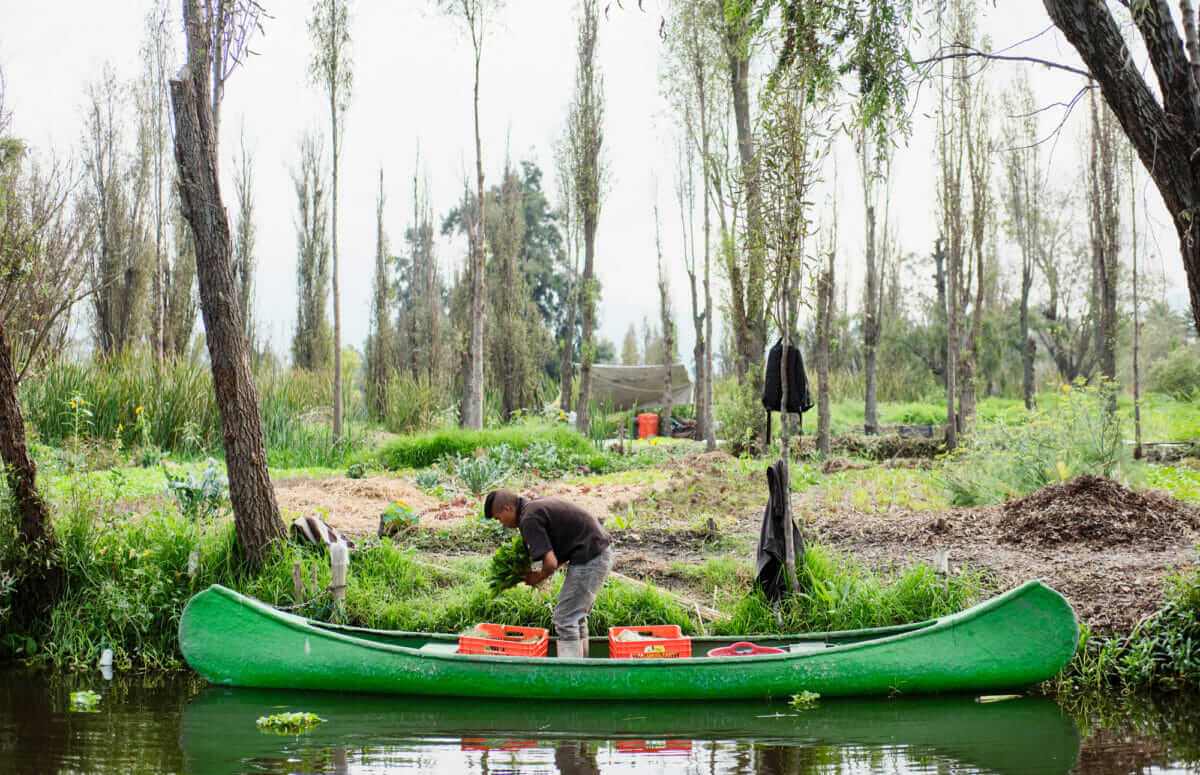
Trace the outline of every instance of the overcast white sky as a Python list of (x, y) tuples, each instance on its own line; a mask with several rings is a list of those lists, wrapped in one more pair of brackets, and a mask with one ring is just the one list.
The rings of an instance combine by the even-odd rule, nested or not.
[[(396, 250), (411, 219), (411, 184), (417, 147), (431, 182), (435, 216), (440, 218), (461, 195), (463, 179), (474, 167), (470, 45), (460, 24), (437, 13), (431, 0), (351, 0), (355, 88), (347, 117), (341, 174), (339, 227), (344, 343), (361, 348), (367, 334), (375, 233), (375, 198), (381, 166), (388, 198), (384, 224)], [(645, 0), (645, 14), (631, 1), (602, 21), (598, 54), (606, 90), (605, 151), (611, 180), (599, 224), (597, 268), (602, 283), (599, 333), (619, 346), (628, 324), (658, 319), (652, 208), (656, 178), (683, 359), (689, 363), (693, 338), (674, 205), (671, 121), (659, 96), (658, 71), (664, 48), (657, 35), (662, 0)], [(261, 334), (268, 335), (276, 351), (286, 354), (295, 320), (295, 198), (290, 175), (297, 162), (299, 137), (307, 127), (327, 128), (327, 108), (307, 79), (309, 2), (268, 2), (264, 34), (253, 41), (257, 54), (229, 80), (222, 118), (223, 198), (233, 208), (232, 157), (242, 126), (255, 163), (258, 278), (255, 301)], [(0, 0), (0, 54), (14, 130), (38, 150), (53, 148), (61, 155), (80, 145), (85, 87), (108, 61), (122, 79), (136, 77), (149, 1), (36, 3)], [(484, 165), (489, 182), (498, 180), (506, 155), (536, 161), (545, 172), (544, 183), (554, 203), (553, 145), (561, 131), (574, 77), (575, 33), (572, 2), (512, 0), (498, 18), (484, 46), (481, 101)], [(916, 105), (913, 137), (897, 154), (891, 210), (902, 252), (929, 253), (936, 233), (931, 144), (931, 88)], [(838, 215), (840, 275), (850, 281), (850, 304), (857, 304), (862, 271), (862, 197), (858, 174), (847, 142), (837, 152), (836, 191), (832, 163), (817, 201), (823, 223)], [(1007, 0), (999, 7), (980, 2), (981, 24), (997, 48), (1034, 35), (1051, 25), (1039, 0)], [(1151, 263), (1164, 269), (1168, 287), (1182, 287), (1183, 275), (1175, 236), (1155, 190), (1144, 186), (1145, 215), (1157, 220), (1157, 230), (1146, 239)], [(1087, 113), (1079, 109), (1068, 121), (1046, 174), (1060, 181), (1083, 180), (1077, 137)], [(1040, 69), (1033, 79), (1043, 104), (1069, 99), (1079, 87), (1078, 77)], [(1053, 29), (1021, 51), (1079, 66), (1075, 52)], [(444, 267), (461, 263), (465, 246), (449, 241), (438, 255)], [(991, 70), (997, 88), (1010, 78), (1009, 65)], [(1046, 112), (1047, 130), (1062, 117), (1059, 111)]]

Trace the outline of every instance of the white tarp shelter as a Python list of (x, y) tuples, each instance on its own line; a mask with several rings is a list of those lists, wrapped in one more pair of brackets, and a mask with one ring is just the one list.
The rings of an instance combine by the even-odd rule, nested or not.
[[(665, 378), (665, 367), (661, 365), (647, 366), (629, 366), (605, 364), (593, 364), (591, 368), (592, 378), (591, 397), (600, 405), (610, 402), (614, 409), (623, 410), (635, 407), (648, 409), (661, 408)], [(692, 402), (692, 387), (687, 370), (681, 362), (671, 366), (672, 390), (672, 404), (688, 403)], [(576, 363), (574, 368), (579, 369), (580, 364)]]

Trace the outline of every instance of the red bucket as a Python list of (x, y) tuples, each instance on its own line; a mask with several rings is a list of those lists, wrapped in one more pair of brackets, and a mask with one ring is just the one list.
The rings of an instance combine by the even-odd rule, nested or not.
[(707, 656), (712, 657), (724, 657), (749, 656), (786, 653), (783, 649), (765, 646), (759, 646), (753, 643), (747, 642), (739, 642), (730, 646), (711, 649), (707, 652)]
[(653, 413), (642, 413), (637, 415), (638, 425), (638, 438), (649, 438), (658, 435), (658, 415)]

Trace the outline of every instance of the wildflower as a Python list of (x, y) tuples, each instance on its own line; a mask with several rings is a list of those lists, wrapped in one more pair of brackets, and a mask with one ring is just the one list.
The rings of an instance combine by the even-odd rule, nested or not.
[(101, 547), (97, 553), (99, 556), (103, 556), (107, 551), (107, 547)]
[(142, 558), (148, 557), (151, 553), (149, 549), (145, 549), (141, 554)]
[(135, 414), (140, 415), (143, 411), (143, 406), (138, 405), (135, 410)]
[(1062, 391), (1065, 392), (1069, 392), (1070, 388), (1070, 384), (1064, 384), (1062, 387)]
[(77, 408), (77, 402), (74, 398), (71, 401), (71, 408), (73, 409)]
[(136, 555), (136, 550), (132, 548), (129, 551), (129, 558), (133, 559)]
[(120, 433), (123, 431), (123, 424), (119, 423), (118, 425), (117, 432)]

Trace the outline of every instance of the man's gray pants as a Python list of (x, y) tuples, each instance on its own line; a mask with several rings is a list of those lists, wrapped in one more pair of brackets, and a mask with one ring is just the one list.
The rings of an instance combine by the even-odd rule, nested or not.
[(613, 556), (611, 547), (606, 547), (601, 554), (584, 564), (569, 563), (552, 618), (557, 638), (561, 641), (587, 640), (588, 636), (588, 618), (600, 589), (612, 566)]

